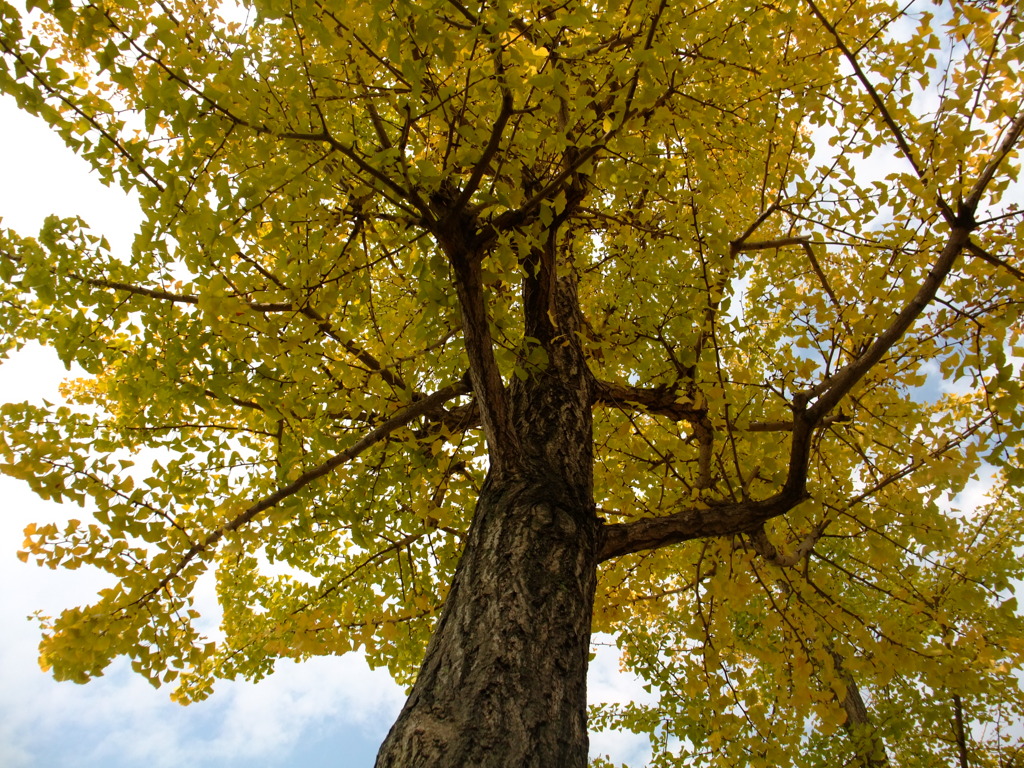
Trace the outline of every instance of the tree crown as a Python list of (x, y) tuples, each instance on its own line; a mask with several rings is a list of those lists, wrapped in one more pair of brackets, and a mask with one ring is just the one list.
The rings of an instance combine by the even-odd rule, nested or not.
[[(655, 733), (664, 760), (682, 742), (697, 760), (790, 762), (839, 749), (819, 736), (845, 723), (855, 736), (860, 687), (898, 742), (891, 759), (912, 764), (922, 745), (941, 757), (951, 695), (980, 723), (1020, 716), (1018, 619), (1011, 593), (1019, 568), (1021, 287), (1019, 187), (1021, 16), (1012, 3), (954, 1), (931, 7), (884, 2), (552, 3), (373, 0), (335, 9), (321, 3), (40, 2), (26, 14), (0, 1), (0, 87), (51, 124), (107, 180), (137, 194), (146, 217), (131, 254), (115, 254), (80, 221), (51, 219), (35, 238), (5, 231), (0, 242), (2, 348), (40, 340), (91, 375), (66, 385), (67, 406), (5, 405), (0, 458), (42, 496), (92, 505), (94, 521), (28, 526), (25, 553), (50, 566), (104, 568), (114, 578), (95, 603), (44, 621), (43, 660), (58, 677), (84, 682), (121, 654), (153, 682), (174, 682), (183, 701), (206, 696), (216, 677), (263, 677), (278, 659), (360, 649), (407, 681), (447, 590), (485, 473), (520, 466), (531, 451), (507, 409), (507, 390), (548, 376), (562, 347), (579, 344), (592, 377), (594, 503), (605, 522), (596, 628), (617, 634), (627, 662), (663, 693), (658, 707), (603, 708), (596, 721)], [(212, 572), (224, 615), (215, 640), (199, 632), (192, 592)], [(995, 473), (991, 503), (961, 515), (949, 505), (973, 476)], [(998, 728), (977, 743), (978, 756), (1006, 748)]]

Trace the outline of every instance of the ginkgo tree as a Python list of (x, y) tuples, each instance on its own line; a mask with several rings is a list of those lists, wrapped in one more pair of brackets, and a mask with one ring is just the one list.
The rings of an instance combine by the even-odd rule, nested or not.
[[(41, 663), (58, 678), (86, 682), (119, 656), (183, 703), (209, 695), (217, 678), (263, 678), (279, 659), (361, 650), (412, 690), (378, 757), (377, 766), (585, 766), (589, 725), (650, 734), (654, 765), (1019, 765), (1024, 701), (1018, 683), (1024, 629), (1012, 594), (1021, 570), (1023, 214), (1018, 210), (1024, 18), (1014, 1), (666, 0), (370, 0), (354, 3), (290, 0), (35, 0), (24, 10), (0, 1), (0, 87), (49, 124), (107, 180), (138, 196), (145, 218), (130, 254), (115, 253), (83, 221), (53, 218), (33, 237), (5, 230), (0, 238), (2, 349), (42, 341), (89, 375), (65, 383), (65, 405), (5, 404), (0, 442), (1, 467), (44, 497), (86, 505), (82, 522), (28, 524), (22, 557), (53, 567), (104, 569), (111, 580), (94, 603), (42, 620)], [(586, 707), (586, 674), (593, 630), (615, 636), (625, 666), (647, 682), (656, 703)], [(192, 594), (205, 578), (217, 579), (221, 632), (204, 638)], [(963, 509), (956, 498), (973, 478), (992, 478), (987, 502)]]

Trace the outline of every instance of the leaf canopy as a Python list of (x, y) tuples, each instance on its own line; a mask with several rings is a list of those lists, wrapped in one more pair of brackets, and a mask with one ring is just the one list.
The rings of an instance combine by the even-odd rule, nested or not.
[[(130, 255), (115, 253), (81, 221), (51, 218), (36, 236), (0, 235), (0, 342), (5, 353), (39, 340), (90, 375), (66, 384), (64, 406), (3, 405), (1, 468), (49, 498), (89, 505), (93, 520), (27, 527), (25, 554), (50, 567), (98, 566), (112, 576), (97, 602), (43, 622), (42, 663), (60, 678), (85, 682), (121, 655), (184, 702), (207, 696), (216, 678), (264, 677), (278, 659), (360, 650), (408, 682), (449, 584), (489, 461), (480, 398), (468, 385), (467, 337), (481, 328), (462, 314), (444, 238), (470, 238), (480, 253), (485, 335), (504, 383), (544, 374), (546, 347), (529, 333), (520, 282), (544, 269), (534, 252), (556, 234), (560, 262), (576, 277), (587, 361), (599, 384), (594, 413), (595, 501), (610, 525), (769, 498), (790, 479), (797, 405), (813, 408), (821, 419), (806, 448), (807, 500), (756, 530), (642, 551), (611, 551), (601, 573), (595, 628), (616, 635), (626, 665), (658, 690), (657, 704), (597, 707), (593, 724), (651, 733), (657, 766), (685, 756), (692, 765), (864, 764), (948, 765), (958, 753), (951, 701), (972, 724), (971, 762), (1005, 766), (1019, 748), (1021, 623), (1012, 594), (1020, 577), (1022, 195), (1018, 184), (1023, 20), (1015, 4), (720, 0), (714, 3), (371, 0), (335, 8), (325, 2), (43, 1), (23, 12), (0, 0), (0, 87), (47, 122), (107, 180), (137, 194), (146, 218)], [(222, 613), (221, 630), (206, 638), (192, 599), (198, 582), (215, 576)], [(987, 503), (958, 511), (954, 501), (976, 477), (995, 477)], [(473, 228), (446, 220), (443, 204), (460, 211)]]

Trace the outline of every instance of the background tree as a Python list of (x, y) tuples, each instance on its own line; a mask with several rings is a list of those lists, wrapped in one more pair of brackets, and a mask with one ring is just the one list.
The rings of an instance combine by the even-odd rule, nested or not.
[[(0, 245), (4, 350), (38, 339), (91, 375), (66, 385), (69, 407), (4, 406), (2, 467), (46, 497), (92, 504), (95, 522), (28, 526), (24, 556), (55, 567), (99, 566), (114, 577), (95, 603), (43, 621), (42, 661), (58, 678), (87, 681), (118, 655), (184, 702), (207, 695), (215, 678), (264, 677), (276, 660), (361, 649), (414, 688), (377, 765), (576, 766), (586, 763), (585, 675), (592, 627), (617, 635), (627, 664), (659, 691), (658, 706), (598, 709), (596, 724), (651, 733), (659, 766), (683, 754), (693, 764), (1005, 764), (1016, 759), (1021, 628), (1011, 590), (1019, 574), (1021, 215), (1013, 205), (1021, 132), (1021, 19), (1014, 3), (893, 4), (886, 2), (543, 3), (377, 0), (345, 6), (271, 1), (242, 6), (186, 1), (72, 3), (58, 0), (22, 14), (3, 2), (1, 87), (47, 121), (109, 181), (136, 193), (147, 218), (130, 254), (114, 254), (79, 221), (51, 219), (35, 239), (6, 232)], [(221, 601), (223, 636), (212, 642), (198, 633), (192, 591), (212, 571)], [(987, 465), (998, 478), (990, 506), (960, 513), (949, 502)]]

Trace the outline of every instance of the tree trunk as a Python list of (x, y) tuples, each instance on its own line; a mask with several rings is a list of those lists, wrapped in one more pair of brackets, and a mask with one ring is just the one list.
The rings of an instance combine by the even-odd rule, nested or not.
[(441, 238), (457, 277), (471, 375), (492, 460), (491, 470), (479, 497), (463, 553), (412, 692), (378, 753), (376, 768), (585, 768), (588, 761), (586, 686), (592, 616), (601, 533), (593, 499), (593, 441), (591, 409), (595, 388), (579, 342), (579, 309), (572, 273), (555, 278), (556, 225), (544, 248), (531, 253), (523, 281), (525, 335), (544, 348), (547, 364), (531, 367), (524, 381), (515, 375), (506, 389), (494, 363), (479, 273), (479, 254), (464, 252), (464, 233), (474, 229), (464, 222)]
[(847, 717), (844, 727), (850, 737), (855, 755), (854, 763), (864, 768), (889, 768), (889, 762), (884, 742), (871, 721), (867, 708), (855, 679), (846, 668), (842, 658), (835, 650), (830, 650), (836, 669), (846, 684), (846, 695), (842, 702)]
[(588, 509), (557, 477), (521, 476), (498, 482), (488, 481), (480, 497), (467, 545), (413, 691), (378, 753), (376, 768), (445, 767), (583, 768), (587, 764), (586, 687), (591, 618), (596, 576), (598, 525), (591, 505)]
[(586, 683), (600, 534), (593, 498), (592, 380), (579, 347), (574, 285), (567, 278), (558, 288), (558, 332), (542, 334), (550, 364), (532, 371), (526, 383), (515, 379), (506, 391), (515, 440), (521, 450), (515, 465), (490, 474), (479, 499), (462, 557), (412, 693), (378, 753), (376, 768), (584, 768), (588, 761)]

